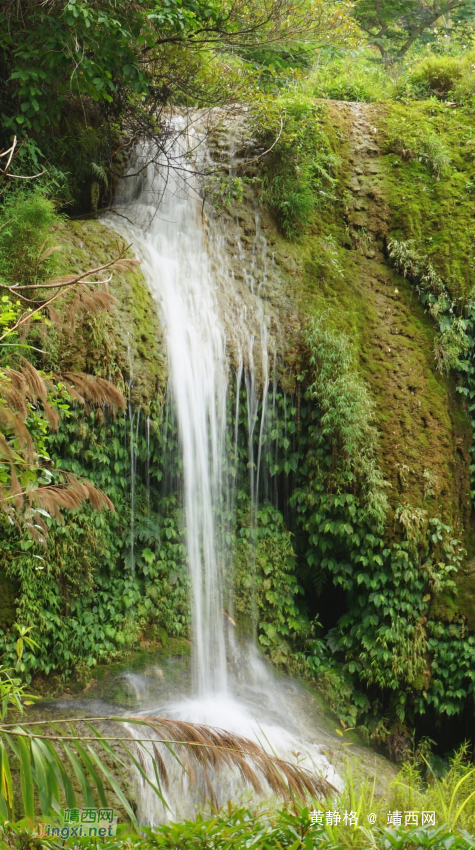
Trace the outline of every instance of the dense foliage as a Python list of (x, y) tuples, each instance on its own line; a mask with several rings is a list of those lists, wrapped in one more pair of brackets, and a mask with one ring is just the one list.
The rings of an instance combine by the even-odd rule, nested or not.
[(415, 42), (421, 44), (435, 42), (438, 35), (446, 35), (459, 23), (473, 20), (475, 9), (471, 0), (436, 0), (436, 2), (420, 2), (413, 0), (358, 0), (355, 6), (355, 16), (360, 26), (380, 52), (383, 59), (388, 63), (392, 62), (405, 56)]
[[(299, 520), (308, 536), (306, 558), (309, 577), (329, 575), (346, 593), (348, 610), (332, 633), (330, 643), (333, 653), (343, 653), (344, 669), (359, 682), (377, 686), (381, 697), (370, 691), (371, 700), (356, 694), (356, 703), (364, 711), (370, 710), (366, 720), (368, 730), (374, 735), (386, 712), (402, 721), (414, 710), (422, 712), (433, 702), (439, 711), (450, 714), (462, 710), (468, 694), (473, 693), (472, 665), (475, 659), (475, 639), (464, 632), (463, 624), (451, 627), (450, 659), (446, 656), (445, 628), (430, 620), (429, 605), (433, 592), (440, 594), (454, 587), (451, 574), (458, 569), (463, 554), (459, 543), (451, 538), (450, 529), (425, 512), (402, 505), (395, 512), (403, 540), (389, 545), (383, 532), (386, 502), (382, 478), (374, 458), (376, 438), (368, 421), (369, 403), (366, 390), (355, 370), (349, 370), (348, 341), (318, 330), (318, 324), (309, 337), (312, 355), (326, 381), (310, 385), (301, 415), (306, 424), (300, 443), (299, 483), (292, 497), (298, 507)], [(334, 390), (338, 390), (338, 404), (332, 406), (332, 421), (324, 417), (327, 401)], [(341, 467), (335, 466), (330, 437), (340, 440)], [(346, 360), (346, 370), (333, 368), (334, 349)], [(345, 450), (352, 446), (350, 467), (345, 467)], [(346, 395), (337, 387), (344, 381), (351, 389)], [(429, 643), (434, 666), (428, 666)], [(310, 401), (316, 397), (319, 408), (315, 409)], [(373, 489), (364, 493), (369, 481)]]
[(278, 114), (282, 115), (280, 132), (265, 163), (265, 171), (262, 182), (262, 198), (274, 214), (284, 234), (291, 239), (302, 233), (311, 220), (314, 210), (329, 205), (334, 198), (335, 175), (340, 163), (339, 157), (332, 149), (325, 127), (323, 109), (310, 98), (293, 94), (275, 101), (258, 115), (260, 133), (270, 145), (278, 120)]
[(111, 203), (113, 186), (124, 165), (124, 154), (144, 136), (154, 140), (158, 155), (169, 156), (169, 104), (215, 107), (248, 99), (252, 91), (258, 97), (251, 63), (237, 57), (250, 48), (285, 49), (304, 38), (308, 47), (333, 39), (345, 39), (351, 31), (345, 2), (314, 2), (310, 0), (288, 0), (228, 3), (221, 0), (188, 0), (178, 2), (94, 0), (50, 0), (40, 5), (33, 0), (7, 1), (0, 10), (0, 141), (6, 149), (14, 133), (23, 140), (22, 161), (27, 173), (35, 173), (46, 167), (59, 197), (70, 207), (87, 211)]

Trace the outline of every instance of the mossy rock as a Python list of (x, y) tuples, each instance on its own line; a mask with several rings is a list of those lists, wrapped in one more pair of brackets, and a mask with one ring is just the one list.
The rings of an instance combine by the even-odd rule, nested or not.
[(437, 372), (434, 354), (435, 328), (408, 283), (394, 273), (385, 256), (385, 242), (392, 224), (390, 200), (377, 126), (384, 117), (381, 106), (332, 102), (328, 104), (327, 134), (341, 159), (336, 202), (317, 212), (307, 233), (294, 243), (285, 240), (267, 220), (267, 234), (282, 274), (287, 276), (304, 328), (313, 315), (324, 314), (330, 326), (347, 333), (357, 352), (361, 370), (368, 383), (375, 402), (382, 466), (390, 485), (389, 496), (394, 508), (400, 501), (444, 518), (461, 537), (469, 530), (471, 512), (468, 473), (471, 432), (469, 420), (456, 393), (454, 382)]
[[(475, 273), (467, 258), (475, 254), (475, 196), (467, 184), (475, 181), (475, 158), (464, 149), (464, 139), (471, 137), (472, 118), (454, 113), (442, 105), (420, 104), (358, 104), (327, 102), (326, 133), (341, 161), (334, 201), (318, 208), (306, 233), (294, 242), (284, 239), (270, 218), (264, 218), (267, 238), (299, 312), (303, 330), (313, 315), (323, 315), (330, 326), (347, 334), (355, 346), (360, 368), (375, 402), (382, 468), (390, 486), (388, 496), (393, 510), (399, 503), (423, 510), (447, 523), (470, 552), (473, 548), (472, 516), (469, 473), (472, 434), (469, 416), (453, 376), (444, 376), (437, 370), (434, 354), (436, 328), (409, 283), (396, 274), (387, 258), (387, 238), (412, 239), (423, 246), (455, 297), (468, 294), (475, 280)], [(428, 122), (450, 151), (450, 168), (439, 178), (418, 158), (407, 161), (390, 152), (387, 141), (392, 126), (400, 126), (403, 116), (416, 127)], [(434, 601), (433, 617), (449, 620), (464, 615), (470, 627), (475, 629), (475, 573), (467, 567), (456, 576), (457, 595)], [(401, 533), (390, 517), (385, 534), (387, 541)], [(305, 351), (296, 351), (296, 366), (305, 367)]]
[[(91, 322), (79, 322), (75, 337), (67, 346), (63, 345), (60, 355), (62, 368), (96, 373), (113, 380), (124, 388), (130, 387), (130, 397), (133, 405), (149, 413), (151, 405), (163, 398), (166, 385), (166, 361), (162, 330), (158, 316), (158, 310), (140, 268), (135, 273), (113, 271), (109, 289), (117, 301), (109, 313), (101, 314), (91, 327)], [(62, 251), (58, 254), (61, 273), (79, 273), (111, 261), (120, 254), (124, 244), (122, 239), (112, 230), (99, 221), (76, 221), (66, 220), (53, 227), (52, 238)]]
[[(423, 101), (402, 104), (389, 103), (379, 108), (376, 117), (382, 151), (381, 163), (383, 168), (385, 189), (390, 209), (390, 236), (400, 240), (412, 239), (429, 258), (455, 298), (466, 298), (475, 284), (475, 122), (471, 113), (444, 103)], [(442, 167), (442, 172), (437, 174), (437, 169)]]

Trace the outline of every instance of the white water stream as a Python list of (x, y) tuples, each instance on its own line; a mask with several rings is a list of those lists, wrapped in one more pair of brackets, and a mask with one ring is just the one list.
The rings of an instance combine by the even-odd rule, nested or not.
[[(187, 553), (192, 586), (193, 698), (146, 708), (146, 712), (214, 725), (259, 741), (267, 748), (290, 760), (306, 758), (306, 766), (314, 766), (334, 782), (334, 773), (318, 744), (302, 742), (302, 721), (256, 653), (248, 649), (241, 666), (246, 676), (230, 681), (226, 656), (225, 621), (223, 614), (223, 566), (230, 554), (225, 552), (224, 533), (217, 525), (224, 505), (232, 504), (232, 496), (225, 492), (223, 469), (225, 454), (226, 401), (229, 372), (225, 312), (220, 305), (236, 304), (237, 296), (223, 242), (216, 227), (208, 239), (203, 223), (202, 205), (193, 176), (148, 164), (150, 150), (139, 150), (128, 177), (123, 181), (115, 209), (129, 221), (108, 218), (108, 223), (127, 236), (142, 262), (142, 269), (158, 305), (166, 337), (171, 392), (176, 409), (183, 463)], [(269, 381), (266, 317), (254, 278), (248, 282), (255, 300), (254, 330), (246, 328), (245, 307), (233, 315), (234, 348), (247, 349), (238, 371), (238, 383), (245, 374), (251, 430), (254, 426), (256, 387), (253, 359), (256, 315), (259, 326), (262, 378), (266, 398)], [(183, 787), (183, 776), (177, 774), (167, 795), (172, 818), (190, 816), (203, 802), (191, 788)], [(143, 789), (141, 796), (141, 815), (143, 822), (154, 823), (169, 817), (155, 797)], [(237, 775), (217, 779), (216, 796), (220, 804), (246, 793)], [(251, 486), (256, 510), (260, 459), (251, 457)], [(177, 146), (190, 144), (189, 136), (183, 135)], [(177, 118), (174, 125), (179, 129), (181, 119)], [(263, 429), (263, 420), (256, 427)]]
[[(196, 692), (201, 695), (226, 691), (226, 664), (222, 614), (221, 583), (218, 573), (218, 546), (216, 520), (221, 507), (226, 411), (227, 372), (224, 329), (219, 314), (201, 222), (199, 204), (185, 178), (171, 171), (166, 176), (150, 164), (143, 172), (124, 181), (127, 195), (120, 199), (132, 224), (127, 230), (142, 261), (142, 269), (159, 306), (166, 333), (170, 388), (176, 406), (183, 459), (188, 559), (193, 591), (194, 678)], [(148, 150), (139, 154), (133, 167), (137, 172), (150, 156)]]

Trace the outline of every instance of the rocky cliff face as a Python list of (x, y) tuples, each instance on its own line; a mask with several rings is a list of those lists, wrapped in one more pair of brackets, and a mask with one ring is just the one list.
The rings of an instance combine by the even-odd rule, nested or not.
[[(427, 226), (444, 237), (445, 217), (438, 221), (427, 214), (427, 194), (434, 194), (434, 214), (440, 213), (442, 196), (453, 177), (435, 178), (419, 163), (391, 151), (392, 121), (401, 124), (400, 106), (393, 117), (389, 106), (329, 101), (324, 106), (334, 148), (340, 159), (335, 201), (317, 214), (307, 233), (294, 242), (283, 238), (269, 213), (260, 204), (255, 184), (244, 181), (242, 196), (225, 202), (213, 196), (213, 185), (206, 187), (216, 208), (206, 207), (203, 218), (220, 283), (221, 306), (227, 322), (231, 364), (249, 356), (239, 328), (244, 304), (247, 332), (253, 334), (256, 375), (261, 378), (261, 324), (267, 325), (269, 356), (278, 353), (280, 379), (289, 391), (295, 391), (295, 375), (305, 367), (306, 352), (302, 341), (309, 316), (322, 313), (328, 325), (346, 333), (356, 347), (361, 371), (375, 400), (381, 464), (386, 479), (391, 510), (386, 532), (389, 540), (402, 533), (393, 517), (396, 506), (423, 511), (446, 522), (470, 552), (473, 547), (469, 471), (472, 436), (468, 413), (456, 389), (456, 378), (439, 372), (434, 355), (435, 326), (410, 284), (395, 272), (386, 252), (389, 238), (421, 239), (421, 211), (416, 202), (422, 197), (426, 208)], [(110, 317), (109, 358), (123, 381), (132, 381), (132, 402), (148, 411), (165, 393), (166, 364), (157, 311), (139, 275), (116, 278), (112, 286), (118, 304)], [(57, 240), (65, 242), (68, 263), (75, 268), (113, 254), (116, 239), (100, 222), (74, 222), (62, 226)], [(211, 153), (227, 180), (251, 154), (244, 121), (233, 134), (217, 120), (211, 131)], [(456, 601), (438, 600), (438, 614), (451, 619), (461, 611), (475, 628), (475, 582), (469, 557), (457, 580), (461, 590)], [(83, 369), (94, 355), (80, 344), (69, 354)], [(433, 258), (443, 274), (451, 278), (451, 269), (446, 250)], [(435, 116), (441, 128), (450, 133), (452, 116)], [(455, 216), (454, 229), (459, 229), (464, 208)], [(259, 177), (259, 165), (252, 164), (251, 172)], [(459, 274), (459, 259), (452, 257)]]
[[(166, 359), (162, 332), (156, 308), (140, 268), (134, 273), (115, 272), (111, 277), (110, 290), (116, 300), (110, 312), (101, 313), (96, 317), (89, 316), (76, 328), (72, 339), (66, 327), (59, 341), (58, 356), (64, 368), (98, 374), (116, 383), (127, 392), (134, 407), (141, 407), (148, 415), (152, 403), (163, 402), (166, 385)], [(51, 237), (60, 248), (59, 256), (64, 273), (79, 273), (111, 260), (126, 246), (125, 240), (99, 220), (65, 220), (52, 227)], [(133, 246), (129, 246), (128, 253), (133, 252)]]
[[(275, 454), (289, 451), (289, 469), (280, 469), (268, 491), (285, 515), (281, 527), (296, 546), (291, 571), (305, 564), (305, 528), (288, 507), (291, 490), (300, 485), (308, 444), (296, 445), (307, 426), (299, 416), (312, 375), (307, 337), (311, 318), (319, 315), (328, 329), (347, 336), (354, 348), (356, 369), (374, 400), (378, 460), (387, 483), (388, 511), (382, 542), (387, 549), (406, 535), (399, 514), (423, 525), (436, 516), (470, 552), (455, 577), (458, 593), (421, 593), (415, 616), (414, 651), (422, 665), (410, 683), (418, 695), (431, 684), (428, 619), (451, 644), (453, 628), (461, 642), (468, 626), (475, 631), (475, 591), (469, 473), (472, 433), (468, 407), (457, 389), (457, 374), (439, 372), (434, 352), (437, 330), (414, 286), (396, 273), (387, 251), (390, 239), (409, 240), (416, 250), (428, 256), (451, 293), (470, 292), (472, 268), (461, 264), (459, 250), (449, 251), (449, 229), (462, 234), (475, 205), (470, 192), (445, 215), (462, 177), (468, 184), (473, 162), (455, 160), (454, 170), (439, 173), (409, 149), (393, 127), (401, 124), (401, 106), (328, 102), (322, 103), (318, 113), (338, 163), (331, 198), (317, 207), (308, 225), (296, 239), (284, 238), (262, 197), (263, 166), (256, 159), (250, 138), (230, 139), (228, 126), (215, 131), (213, 154), (221, 165), (226, 192), (240, 172), (245, 175), (238, 192), (213, 197), (213, 185), (205, 187), (214, 206), (203, 205), (202, 219), (219, 283), (218, 295), (227, 330), (230, 371), (254, 364), (257, 405), (267, 375), (270, 410), (286, 420), (267, 439), (275, 441)], [(180, 490), (176, 432), (168, 443), (163, 427), (167, 376), (165, 347), (156, 306), (140, 273), (117, 275), (110, 286), (117, 302), (110, 312), (83, 319), (72, 335), (67, 328), (56, 338), (54, 352), (65, 368), (90, 371), (115, 381), (131, 398), (127, 418), (110, 421), (70, 421), (57, 449), (86, 476), (101, 475), (97, 483), (110, 489), (120, 508), (120, 518), (103, 520), (89, 569), (91, 597), (98, 581), (118, 612), (112, 629), (108, 612), (101, 614), (109, 630), (96, 656), (103, 657), (140, 638), (144, 628), (175, 629), (187, 629), (186, 562), (180, 543)], [(112, 258), (117, 251), (117, 235), (100, 221), (69, 221), (56, 224), (53, 241), (62, 246), (63, 272), (82, 270)], [(51, 557), (52, 574), (63, 575), (66, 562), (82, 569), (82, 536), (94, 527), (81, 516), (75, 531), (71, 522), (71, 551), (62, 556), (57, 546)], [(8, 631), (15, 618), (15, 598), (22, 598), (21, 582), (9, 562), (0, 578), (9, 600), (0, 610), (0, 627)], [(310, 577), (304, 604), (336, 611), (329, 626), (334, 627), (348, 601), (335, 597), (330, 574), (321, 597)], [(131, 475), (136, 473), (139, 496), (134, 507), (137, 564), (132, 605), (121, 586), (130, 569)], [(244, 397), (230, 415), (241, 429), (243, 488), (239, 498), (248, 499), (248, 411)], [(453, 139), (455, 117), (442, 113), (438, 127), (446, 140)], [(64, 622), (74, 623), (55, 586), (52, 592)], [(278, 646), (277, 656), (287, 665), (292, 652), (286, 638)], [(344, 711), (349, 711), (352, 685), (345, 684)], [(149, 567), (155, 557), (160, 566), (159, 578), (151, 576)], [(343, 691), (337, 675), (337, 685), (328, 689), (332, 699)], [(240, 522), (247, 526), (249, 509), (243, 507)], [(23, 573), (36, 577), (33, 559)], [(318, 402), (311, 400), (316, 417)]]
[[(390, 486), (388, 494), (392, 510), (386, 531), (389, 540), (402, 531), (392, 519), (396, 505), (427, 512), (427, 516), (438, 516), (448, 524), (470, 553), (473, 548), (469, 473), (472, 436), (468, 410), (456, 390), (457, 378), (454, 374), (444, 375), (438, 370), (434, 353), (436, 328), (411, 285), (393, 270), (386, 247), (390, 238), (421, 239), (421, 210), (409, 208), (421, 197), (427, 208), (427, 194), (435, 193), (434, 214), (440, 213), (440, 197), (446, 189), (443, 178), (431, 177), (422, 163), (393, 154), (389, 141), (391, 113), (387, 105), (327, 101), (325, 105), (333, 136), (333, 147), (341, 158), (335, 202), (317, 215), (309, 231), (294, 245), (283, 239), (268, 218), (265, 231), (282, 275), (287, 279), (303, 328), (313, 312), (323, 314), (328, 325), (346, 332), (357, 349), (361, 372), (367, 381), (376, 404), (381, 466)], [(460, 590), (455, 602), (438, 601), (438, 614), (451, 620), (462, 612), (475, 629), (475, 580), (470, 557), (456, 579)], [(442, 213), (440, 222), (427, 215), (426, 230), (444, 236), (448, 223)], [(447, 251), (432, 257), (441, 274), (450, 275)], [(459, 230), (461, 216), (468, 210), (457, 210), (453, 227)], [(461, 270), (457, 255), (453, 257), (456, 269)], [(406, 210), (402, 200), (406, 185)], [(466, 277), (472, 273), (467, 263)]]

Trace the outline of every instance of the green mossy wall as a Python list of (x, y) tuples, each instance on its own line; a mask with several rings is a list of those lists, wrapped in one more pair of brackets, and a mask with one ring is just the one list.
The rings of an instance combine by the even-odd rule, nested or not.
[[(435, 329), (432, 320), (418, 300), (410, 284), (395, 273), (386, 257), (387, 238), (414, 239), (428, 254), (455, 297), (470, 290), (474, 273), (469, 259), (474, 231), (475, 194), (463, 189), (475, 175), (475, 159), (465, 145), (473, 120), (439, 104), (383, 105), (355, 104), (327, 101), (323, 127), (335, 153), (341, 158), (334, 202), (316, 213), (306, 233), (292, 244), (280, 234), (269, 217), (266, 221), (266, 233), (281, 270), (291, 286), (303, 328), (314, 314), (323, 314), (330, 326), (347, 333), (356, 347), (359, 362), (376, 404), (382, 468), (390, 485), (388, 496), (393, 510), (399, 503), (424, 510), (448, 523), (469, 551), (473, 551), (469, 476), (471, 433), (469, 418), (456, 389), (456, 377), (442, 375), (436, 368), (434, 353)], [(422, 162), (390, 153), (388, 139), (395, 128), (424, 127), (424, 120), (450, 151), (451, 170), (439, 178)], [(475, 629), (475, 565), (469, 561), (457, 577), (459, 592), (454, 599), (438, 599), (436, 616), (451, 620), (463, 613)], [(389, 539), (399, 532), (390, 515), (386, 533)]]
[[(136, 273), (113, 272), (109, 290), (117, 300), (112, 310), (82, 322), (78, 327), (73, 339), (66, 337), (63, 341), (58, 355), (63, 369), (92, 372), (117, 382), (122, 389), (132, 380), (130, 398), (134, 407), (141, 407), (148, 415), (151, 405), (163, 399), (166, 382), (166, 361), (163, 342), (163, 335), (158, 318), (157, 308), (139, 267)], [(53, 227), (52, 235), (61, 249), (59, 260), (62, 273), (79, 273), (108, 262), (118, 256), (125, 243), (119, 235), (99, 221), (66, 220)], [(134, 256), (129, 249), (127, 256)]]
[[(461, 109), (434, 100), (403, 104), (391, 103), (377, 108), (375, 116), (381, 148), (385, 190), (390, 212), (389, 225), (390, 235), (397, 239), (413, 239), (429, 257), (455, 299), (468, 296), (475, 283), (475, 131), (473, 115)], [(445, 164), (441, 174), (433, 174), (433, 168), (444, 160)]]
[[(475, 280), (475, 126), (472, 112), (433, 100), (406, 104), (390, 103), (378, 109), (377, 122), (380, 140), (385, 190), (390, 210), (389, 237), (401, 240), (413, 240), (415, 247), (429, 257), (436, 270), (447, 286), (454, 300), (463, 303), (472, 294)], [(466, 616), (471, 628), (475, 630), (475, 541), (467, 494), (463, 488), (458, 492), (468, 560), (457, 578), (458, 594), (455, 600), (440, 600), (435, 607), (439, 616), (452, 621), (459, 612)], [(462, 405), (453, 403), (452, 416), (457, 415), (458, 451), (466, 470), (469, 463), (467, 448), (469, 440), (463, 438), (463, 422), (468, 417)], [(434, 164), (441, 155), (446, 162), (441, 174), (434, 174)], [(450, 375), (449, 383), (452, 388), (456, 379)]]
[[(383, 468), (391, 484), (390, 499), (394, 505), (401, 497), (414, 506), (428, 507), (424, 492), (424, 468), (430, 470), (437, 477), (436, 493), (429, 504), (461, 529), (467, 525), (469, 512), (468, 451), (471, 441), (470, 426), (460, 401), (456, 396), (454, 382), (437, 371), (433, 353), (435, 336), (433, 322), (418, 302), (409, 284), (394, 273), (384, 255), (384, 241), (390, 233), (391, 218), (380, 151), (355, 155), (351, 137), (353, 129), (352, 105), (328, 103), (331, 139), (342, 160), (336, 202), (331, 209), (317, 214), (310, 232), (293, 245), (268, 226), (269, 238), (283, 272), (290, 278), (303, 325), (314, 313), (324, 313), (329, 324), (347, 333), (357, 349), (362, 369), (377, 402)], [(364, 107), (369, 124), (377, 120), (379, 107)], [(354, 188), (355, 171), (369, 171), (362, 175), (362, 185)]]

